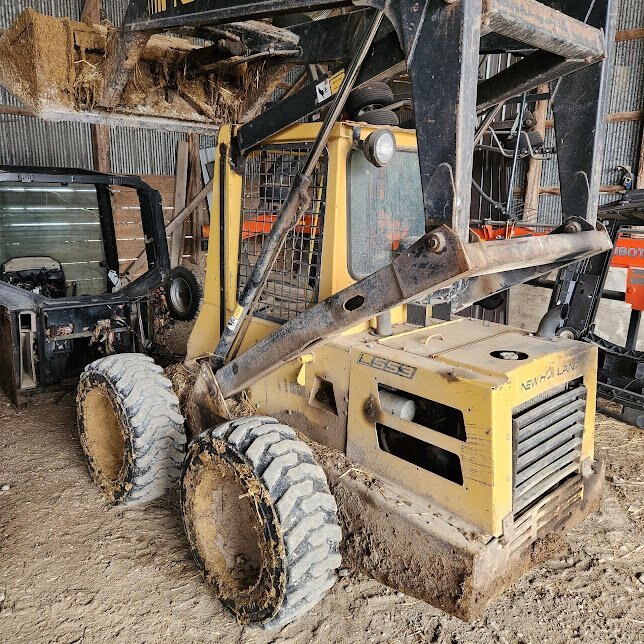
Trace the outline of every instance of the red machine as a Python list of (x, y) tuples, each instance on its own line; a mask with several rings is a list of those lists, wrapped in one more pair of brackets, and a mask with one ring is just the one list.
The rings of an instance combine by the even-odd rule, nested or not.
[(625, 268), (628, 270), (625, 297), (625, 302), (638, 311), (644, 311), (644, 228), (621, 228), (616, 241), (611, 261), (611, 267)]

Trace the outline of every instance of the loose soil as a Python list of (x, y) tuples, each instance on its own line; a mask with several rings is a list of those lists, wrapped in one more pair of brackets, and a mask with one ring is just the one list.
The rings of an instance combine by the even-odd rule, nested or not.
[(140, 643), (183, 642), (330, 644), (338, 642), (419, 642), (485, 644), (644, 643), (644, 432), (599, 415), (597, 423), (598, 453), (608, 463), (606, 492), (600, 513), (587, 520), (567, 537), (567, 550), (524, 576), (474, 623), (468, 625), (421, 602), (399, 594), (370, 579), (353, 573), (341, 578), (329, 595), (303, 618), (276, 633), (238, 626), (206, 588), (190, 555), (175, 495), (141, 509), (122, 510), (106, 504), (88, 476), (75, 431), (74, 386), (70, 385), (33, 398), (27, 410), (17, 411), (0, 395), (0, 484), (11, 488), (0, 493), (0, 641), (15, 643)]

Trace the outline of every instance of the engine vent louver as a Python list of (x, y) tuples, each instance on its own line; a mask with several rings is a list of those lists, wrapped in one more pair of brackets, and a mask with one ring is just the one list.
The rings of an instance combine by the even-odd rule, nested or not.
[(515, 408), (513, 415), (513, 441), (514, 447), (513, 470), (513, 511), (515, 518), (551, 491), (567, 478), (580, 472), (580, 458), (586, 406), (586, 388), (578, 382), (554, 389)]

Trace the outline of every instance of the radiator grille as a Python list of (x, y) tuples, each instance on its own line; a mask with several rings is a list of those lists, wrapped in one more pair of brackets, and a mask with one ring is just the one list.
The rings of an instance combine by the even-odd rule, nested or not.
[[(254, 315), (277, 322), (284, 322), (296, 316), (318, 300), (318, 294), (326, 193), (327, 157), (326, 152), (321, 158), (313, 174), (308, 192), (311, 202), (296, 226), (290, 233), (271, 271)], [(303, 165), (310, 148), (307, 143), (282, 146), (265, 146), (250, 153), (245, 161), (242, 198), (238, 286), (238, 295), (250, 276), (265, 240), (280, 211), (294, 178)]]
[(586, 388), (578, 382), (554, 389), (515, 408), (513, 415), (514, 464), (513, 471), (513, 510), (515, 518), (542, 498), (566, 479), (580, 471), (580, 457), (586, 405)]

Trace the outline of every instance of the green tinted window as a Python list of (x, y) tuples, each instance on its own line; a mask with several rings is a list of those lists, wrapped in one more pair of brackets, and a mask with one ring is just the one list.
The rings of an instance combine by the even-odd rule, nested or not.
[(369, 163), (360, 150), (352, 152), (349, 163), (349, 271), (354, 278), (362, 278), (388, 265), (395, 257), (400, 240), (410, 236), (422, 236), (425, 232), (423, 207), (419, 165), (417, 153), (399, 151), (389, 165), (380, 169)]

